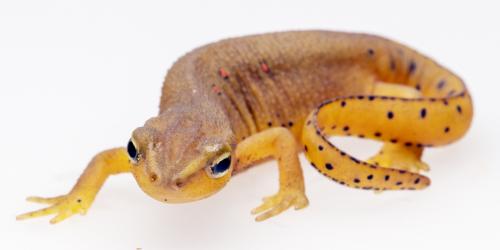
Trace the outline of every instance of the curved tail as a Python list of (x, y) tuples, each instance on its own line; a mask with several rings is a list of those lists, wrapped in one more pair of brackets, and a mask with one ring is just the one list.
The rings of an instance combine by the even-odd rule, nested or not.
[(347, 136), (354, 135), (364, 138), (369, 138), (403, 145), (409, 147), (427, 147), (447, 144), (461, 137), (469, 128), (472, 116), (472, 100), (465, 89), (461, 93), (443, 98), (422, 98), (414, 99), (380, 96), (356, 96), (344, 98), (339, 98), (325, 102), (309, 115), (304, 126), (302, 136), (306, 157), (319, 172), (342, 184), (356, 188), (380, 190), (421, 189), (430, 185), (430, 179), (422, 175), (406, 171), (381, 167), (359, 160), (342, 151), (329, 142), (325, 136), (338, 134)]

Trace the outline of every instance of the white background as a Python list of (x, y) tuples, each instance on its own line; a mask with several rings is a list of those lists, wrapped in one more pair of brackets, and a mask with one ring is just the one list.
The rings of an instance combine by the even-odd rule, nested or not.
[[(1, 165), (0, 248), (6, 249), (340, 249), (500, 249), (500, 155), (498, 150), (500, 119), (499, 103), (500, 39), (498, 5), (493, 1), (471, 1), (466, 4), (459, 1), (288, 1), (278, 2), (254, 0), (238, 3), (231, 1), (12, 1), (1, 0), (0, 5), (0, 147)], [(375, 33), (403, 42), (434, 58), (463, 77), (469, 87), (475, 102), (475, 115), (472, 128), (464, 139), (450, 146), (426, 151), (424, 159), (431, 167), (432, 186), (424, 191), (387, 192), (380, 195), (343, 187), (326, 179), (310, 167), (302, 157), (310, 206), (302, 211), (289, 211), (262, 223), (255, 223), (249, 211), (260, 203), (261, 197), (272, 194), (277, 190), (277, 171), (275, 162), (265, 164), (234, 178), (224, 190), (209, 199), (183, 205), (165, 205), (153, 200), (141, 192), (130, 174), (109, 178), (86, 217), (75, 216), (55, 226), (48, 224), (49, 217), (19, 222), (14, 215), (42, 207), (23, 201), (29, 195), (49, 196), (63, 194), (69, 190), (91, 157), (100, 150), (125, 144), (132, 130), (157, 112), (162, 81), (166, 71), (176, 59), (195, 47), (227, 37), (264, 32), (313, 28)], [(358, 140), (341, 140), (342, 147), (358, 156), (367, 157), (376, 151), (377, 144)]]

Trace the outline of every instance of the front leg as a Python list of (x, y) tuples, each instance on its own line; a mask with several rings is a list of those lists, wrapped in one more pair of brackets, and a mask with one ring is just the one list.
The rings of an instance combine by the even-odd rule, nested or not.
[(117, 148), (104, 151), (95, 156), (78, 180), (76, 184), (68, 194), (50, 198), (34, 197), (27, 197), (28, 201), (51, 205), (49, 207), (17, 216), (16, 219), (20, 220), (53, 214), (57, 215), (49, 222), (53, 224), (59, 222), (77, 213), (84, 215), (91, 205), (96, 195), (109, 175), (126, 172), (130, 172), (131, 165), (125, 148)]
[(265, 198), (263, 204), (252, 210), (252, 214), (261, 214), (256, 217), (256, 221), (261, 221), (267, 219), (280, 213), (292, 206), (296, 209), (304, 208), (308, 205), (308, 201), (305, 192), (303, 176), (298, 157), (298, 145), (292, 133), (288, 130), (284, 128), (272, 128), (251, 136), (238, 144), (235, 152), (237, 169), (241, 169), (251, 164), (269, 157), (273, 157), (278, 161), (279, 171), (279, 189), (278, 194)]

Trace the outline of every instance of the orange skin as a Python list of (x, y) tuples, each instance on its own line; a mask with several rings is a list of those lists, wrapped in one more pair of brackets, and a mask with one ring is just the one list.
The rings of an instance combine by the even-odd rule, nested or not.
[[(293, 206), (298, 210), (308, 205), (301, 167), (297, 155), (303, 148), (307, 158), (318, 171), (339, 183), (352, 187), (380, 191), (384, 190), (421, 189), (430, 185), (430, 179), (418, 173), (429, 168), (420, 159), (424, 148), (448, 144), (462, 137), (469, 128), (473, 113), (471, 98), (460, 78), (430, 59), (403, 45), (377, 36), (323, 31), (300, 31), (275, 33), (223, 40), (197, 49), (180, 58), (168, 72), (163, 87), (159, 114), (134, 131), (128, 147), (103, 151), (94, 158), (71, 191), (66, 195), (51, 198), (29, 197), (30, 201), (50, 204), (48, 208), (20, 215), (20, 219), (56, 214), (51, 222), (56, 223), (76, 213), (85, 213), (92, 203), (99, 189), (110, 174), (131, 172), (144, 192), (162, 202), (173, 203), (193, 201), (207, 197), (218, 191), (235, 175), (267, 158), (278, 160), (280, 189), (277, 194), (265, 199), (262, 205), (252, 210), (258, 221), (274, 216)], [(385, 142), (381, 152), (367, 161), (359, 160), (338, 149), (327, 140), (328, 135), (356, 136)]]

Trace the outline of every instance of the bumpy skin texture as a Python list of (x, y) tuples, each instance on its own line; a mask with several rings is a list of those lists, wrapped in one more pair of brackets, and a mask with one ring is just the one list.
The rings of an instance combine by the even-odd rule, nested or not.
[[(119, 172), (129, 171), (133, 173), (140, 187), (153, 198), (166, 202), (184, 202), (204, 198), (220, 190), (231, 177), (259, 161), (272, 157), (278, 161), (280, 177), (280, 188), (277, 194), (266, 199), (262, 205), (253, 210), (259, 220), (267, 219), (293, 206), (297, 209), (307, 206), (303, 178), (297, 154), (302, 148), (313, 166), (320, 172), (334, 180), (351, 187), (378, 190), (420, 189), (430, 185), (430, 180), (417, 172), (429, 169), (420, 159), (424, 147), (445, 145), (459, 139), (469, 128), (473, 113), (471, 98), (461, 79), (430, 59), (400, 44), (377, 36), (323, 31), (302, 31), (265, 34), (225, 40), (196, 49), (179, 59), (168, 72), (163, 86), (159, 115), (147, 121), (144, 126), (135, 130), (132, 136), (131, 144), (138, 156)], [(328, 135), (356, 136), (386, 142), (380, 153), (367, 161), (359, 160), (338, 149), (327, 140)], [(99, 188), (82, 178), (72, 192), (93, 199)], [(232, 156), (231, 166), (218, 177), (211, 174), (210, 169), (228, 155)], [(87, 169), (107, 169), (106, 164), (93, 162)], [(116, 149), (112, 158), (123, 159), (126, 150)], [(116, 171), (92, 171), (102, 179)], [(42, 211), (23, 215), (21, 219), (49, 214)], [(69, 202), (64, 200), (37, 198), (33, 201)], [(75, 204), (70, 211), (80, 211)], [(91, 201), (86, 203), (85, 211), (90, 205)], [(61, 213), (60, 209), (48, 210)]]
[[(322, 137), (333, 134), (354, 135), (399, 144), (403, 146), (420, 148), (447, 144), (461, 137), (468, 129), (472, 116), (471, 99), (461, 79), (430, 59), (402, 45), (377, 36), (319, 31), (307, 31), (267, 34), (226, 40), (200, 48), (183, 57), (169, 72), (163, 90), (161, 110), (178, 102), (181, 92), (189, 94), (189, 103), (195, 96), (185, 89), (200, 88), (200, 95), (209, 94), (213, 99), (213, 106), (221, 106), (228, 117), (237, 143), (251, 134), (276, 126), (287, 127), (300, 139), (304, 120), (310, 111), (328, 99), (333, 99), (330, 104), (322, 105), (316, 114), (324, 114), (324, 120), (314, 122), (311, 131), (307, 125), (301, 138), (306, 145), (310, 141), (312, 149), (318, 144), (325, 144), (325, 152), (306, 152), (307, 156), (321, 172), (345, 184), (358, 187), (381, 189), (422, 188), (430, 183), (425, 177), (397, 171), (401, 177), (385, 182), (385, 172), (395, 172), (361, 162), (330, 147)], [(390, 96), (375, 96), (376, 85), (381, 82), (399, 84), (419, 91), (422, 97), (413, 99)], [(348, 167), (353, 164), (358, 167), (345, 171), (329, 171), (323, 166), (327, 163), (323, 158), (328, 156), (347, 161), (334, 160), (331, 165)], [(360, 182), (371, 174), (371, 170), (381, 172), (384, 182), (377, 186), (373, 180), (364, 185)], [(363, 174), (357, 174), (355, 169), (366, 170)], [(192, 72), (176, 74), (189, 68)], [(418, 184), (410, 185), (411, 180)], [(314, 136), (318, 130), (320, 135)], [(316, 120), (316, 115), (310, 118)]]

